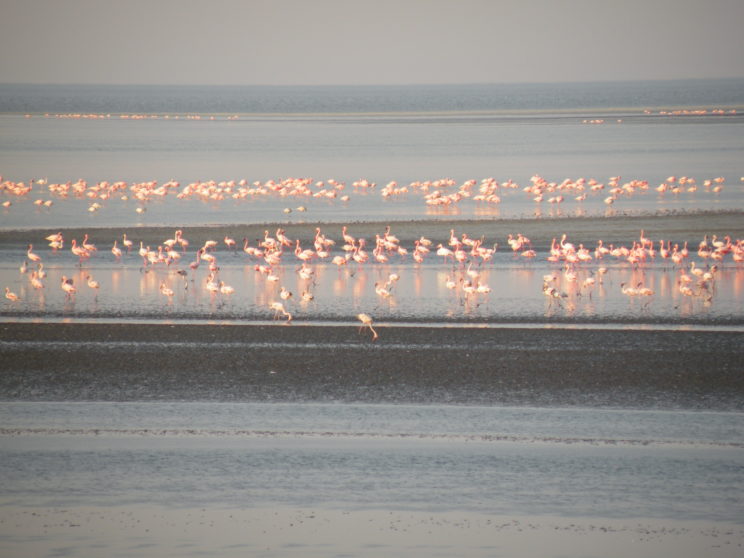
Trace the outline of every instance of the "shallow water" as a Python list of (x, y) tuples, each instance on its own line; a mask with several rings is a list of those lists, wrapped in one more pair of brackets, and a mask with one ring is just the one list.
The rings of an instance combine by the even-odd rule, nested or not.
[[(292, 254), (284, 255), (282, 263), (271, 268), (278, 281), (272, 281), (255, 268), (268, 265), (261, 259), (220, 249), (214, 253), (220, 267), (217, 280), (234, 288), (232, 295), (207, 290), (209, 272), (205, 261), (193, 272), (186, 264), (194, 259), (194, 251), (187, 252), (177, 264), (144, 266), (141, 258), (133, 252), (119, 262), (103, 248), (80, 267), (70, 251), (56, 254), (42, 248), (38, 249), (46, 276), (43, 289), (34, 289), (29, 281), (38, 264), (30, 264), (27, 273), (18, 272), (26, 257), (22, 250), (4, 250), (0, 256), (0, 280), (21, 298), (18, 302), (3, 301), (3, 313), (7, 316), (50, 318), (101, 318), (226, 319), (271, 320), (275, 313), (268, 305), (280, 300), (296, 321), (354, 320), (359, 311), (371, 314), (379, 321), (446, 322), (470, 321), (491, 322), (507, 321), (646, 322), (740, 323), (742, 293), (744, 286), (744, 267), (728, 259), (716, 263), (694, 256), (688, 259), (706, 272), (716, 264), (715, 279), (704, 289), (696, 287), (697, 277), (690, 273), (690, 263), (677, 267), (667, 260), (651, 261), (637, 267), (623, 260), (608, 257), (574, 266), (575, 278), (568, 276), (565, 264), (546, 261), (548, 254), (540, 251), (533, 259), (500, 251), (487, 263), (473, 257), (461, 265), (430, 254), (422, 265), (414, 263), (409, 256), (390, 255), (387, 263), (350, 263), (340, 268), (329, 261), (344, 252), (335, 249), (325, 260), (316, 259), (303, 267), (313, 275), (304, 279), (300, 274), (303, 263)], [(685, 296), (679, 291), (681, 276), (694, 277), (695, 296)], [(542, 294), (545, 277), (556, 277), (549, 283), (567, 296), (553, 299)], [(628, 296), (622, 289), (640, 284), (653, 290), (653, 296)], [(62, 276), (72, 279), (78, 293), (69, 297), (60, 287)], [(462, 289), (466, 281), (491, 291), (469, 294)], [(159, 291), (162, 284), (175, 292), (170, 298)], [(100, 284), (95, 290), (86, 284), (90, 275)], [(293, 294), (288, 300), (281, 300), (282, 288)], [(302, 301), (302, 292), (312, 293), (312, 301)], [(448, 279), (456, 284), (454, 290), (447, 287)], [(390, 281), (391, 273), (399, 279)]]
[(742, 515), (741, 502), (729, 496), (742, 489), (742, 414), (455, 406), (160, 403), (5, 403), (0, 406), (2, 417), (2, 472), (8, 483), (3, 495), (5, 505), (82, 506), (147, 502), (170, 506), (258, 507), (271, 505), (352, 509), (402, 509), (437, 512), (460, 510), (497, 514), (586, 516), (612, 518), (637, 517), (641, 508), (646, 517), (740, 522)]
[[(84, 196), (62, 198), (40, 184), (22, 198), (3, 196), (14, 205), (1, 210), (3, 228), (164, 225), (177, 226), (274, 221), (301, 222), (426, 219), (597, 216), (668, 211), (743, 209), (740, 163), (744, 149), (741, 117), (733, 115), (720, 121), (645, 120), (593, 126), (576, 117), (558, 123), (534, 116), (516, 124), (507, 119), (449, 122), (430, 116), (407, 119), (308, 116), (295, 119), (275, 118), (207, 121), (131, 120), (84, 121), (0, 116), (0, 166), (3, 178), (18, 182), (44, 178), (53, 184), (84, 180), (92, 186), (102, 181), (126, 181), (128, 189), (100, 202), (101, 208), (93, 212), (87, 210), (97, 200)], [(327, 189), (330, 178), (345, 186), (335, 198), (252, 194), (237, 200), (226, 194), (224, 200), (175, 199), (176, 192), (192, 182), (278, 182), (289, 177), (304, 178), (324, 185), (311, 188), (314, 193)], [(482, 180), (491, 177), (502, 185), (495, 191), (501, 202), (475, 201), (472, 197), (449, 205), (428, 205), (423, 196), (437, 190), (450, 195), (468, 180), (475, 180), (474, 197)], [(595, 179), (604, 189), (567, 190), (545, 195), (541, 203), (523, 191), (535, 173), (553, 183)], [(146, 204), (134, 201), (130, 186), (155, 180), (161, 185), (173, 179), (181, 186), (165, 198), (153, 197)], [(647, 189), (627, 190), (607, 206), (611, 177), (617, 176), (620, 187), (633, 181), (647, 181)], [(695, 183), (683, 183), (678, 192), (656, 190), (669, 176), (694, 178)], [(411, 183), (449, 179), (455, 185), (422, 190)], [(353, 188), (354, 182), (364, 179), (377, 185), (373, 188)], [(397, 186), (394, 194), (383, 196), (382, 189), (393, 181)], [(721, 177), (720, 192), (704, 182)], [(49, 207), (34, 205), (34, 201), (54, 203)], [(574, 200), (580, 194), (587, 194), (584, 201)], [(549, 203), (560, 194), (563, 202)]]

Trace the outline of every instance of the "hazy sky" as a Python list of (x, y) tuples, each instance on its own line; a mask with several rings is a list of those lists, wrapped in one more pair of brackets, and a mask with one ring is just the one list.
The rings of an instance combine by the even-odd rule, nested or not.
[(279, 84), (377, 84), (590, 81), (600, 80), (744, 77), (744, 0), (298, 0), (0, 0), (0, 82), (60, 83)]

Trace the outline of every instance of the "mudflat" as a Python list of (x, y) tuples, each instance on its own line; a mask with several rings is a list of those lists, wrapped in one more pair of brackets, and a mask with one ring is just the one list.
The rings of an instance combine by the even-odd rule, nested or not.
[(744, 333), (737, 331), (654, 329), (515, 327), (435, 327), (376, 324), (379, 338), (373, 342), (371, 333), (354, 325), (248, 325), (116, 323), (2, 323), (0, 329), (3, 357), (0, 363), (0, 398), (7, 400), (113, 400), (340, 401), (564, 405), (598, 405), (664, 408), (741, 409), (744, 398)]

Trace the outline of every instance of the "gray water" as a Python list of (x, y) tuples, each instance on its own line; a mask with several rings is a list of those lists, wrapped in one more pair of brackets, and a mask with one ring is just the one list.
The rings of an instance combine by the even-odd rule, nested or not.
[(740, 522), (744, 508), (741, 502), (744, 431), (741, 413), (446, 406), (293, 404), (128, 403), (6, 403), (1, 405), (3, 458), (0, 471), (7, 482), (2, 499), (5, 505), (65, 506), (150, 503), (179, 507), (256, 507), (283, 506), (432, 511), (466, 510), (481, 513), (625, 518), (642, 517)]
[(483, 84), (383, 86), (180, 86), (104, 85), (44, 85), (0, 84), (0, 112), (19, 113), (111, 113), (241, 113), (272, 114), (301, 113), (348, 113), (474, 111), (567, 110), (633, 108), (720, 107), (744, 104), (743, 79), (719, 79), (715, 80), (695, 80), (539, 84)]

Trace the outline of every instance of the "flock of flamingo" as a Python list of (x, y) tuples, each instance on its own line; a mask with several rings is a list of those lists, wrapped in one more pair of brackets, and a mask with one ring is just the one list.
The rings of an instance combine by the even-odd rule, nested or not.
[[(218, 260), (221, 251), (236, 254), (241, 251), (276, 297), (267, 304), (275, 319), (283, 316), (288, 324), (292, 319), (288, 300), (293, 300), (293, 293), (282, 284), (276, 269), (290, 258), (305, 286), (299, 298), (305, 303), (314, 299), (312, 288), (315, 284), (314, 263), (331, 263), (337, 267), (374, 265), (384, 270), (387, 263), (412, 261), (413, 266), (422, 264), (428, 259), (437, 258), (452, 271), (445, 278), (445, 287), (467, 300), (491, 293), (491, 288), (481, 279), (482, 266), (493, 259), (500, 245), (451, 230), (448, 239), (437, 243), (421, 235), (410, 247), (404, 247), (388, 226), (376, 236), (370, 251), (366, 239), (353, 237), (347, 226), (342, 226), (338, 243), (316, 226), (311, 248), (303, 247), (300, 239), (290, 239), (280, 226), (273, 235), (267, 230), (252, 246), (246, 237), (241, 243), (225, 235), (222, 241), (206, 240), (185, 263), (190, 244), (180, 229), (155, 248), (139, 242), (139, 246), (125, 234), (110, 247), (111, 258), (118, 263), (136, 258), (142, 272), (161, 269), (195, 281), (197, 270), (204, 265), (208, 270), (202, 281), (203, 288), (213, 295), (229, 297), (236, 289), (220, 278)], [(744, 262), (744, 240), (704, 236), (693, 253), (704, 261), (702, 265), (690, 260), (691, 252), (686, 241), (682, 246), (663, 240), (653, 241), (642, 232), (629, 246), (606, 245), (599, 239), (593, 249), (568, 242), (566, 233), (555, 237), (545, 258), (554, 269), (543, 277), (542, 291), (551, 304), (561, 305), (570, 296), (559, 284), (572, 285), (574, 292), (590, 294), (596, 283), (601, 283), (609, 267), (600, 264), (606, 259), (622, 262), (633, 268), (640, 268), (655, 260), (671, 262), (675, 269), (678, 292), (685, 297), (697, 297), (707, 302), (712, 300), (718, 271), (728, 257), (736, 266)], [(98, 293), (100, 285), (86, 268), (87, 261), (99, 251), (86, 234), (80, 242), (71, 238), (69, 251), (75, 259), (88, 288)], [(34, 290), (45, 289), (44, 257), (29, 244), (20, 270)], [(539, 257), (530, 239), (520, 233), (508, 235), (506, 242), (513, 258), (528, 261)], [(386, 280), (374, 283), (375, 294), (382, 299), (390, 298), (399, 274), (385, 272)], [(655, 292), (641, 282), (631, 285), (621, 283), (621, 293), (630, 297), (651, 297)], [(66, 252), (64, 234), (60, 232), (46, 236), (50, 253)], [(72, 279), (63, 275), (59, 284), (67, 300), (75, 297), (78, 288)], [(159, 283), (159, 292), (170, 304), (176, 292), (163, 278)], [(371, 315), (362, 313), (356, 317), (377, 338)], [(12, 303), (18, 303), (21, 298), (6, 286), (5, 297)], [(581, 282), (579, 276), (582, 266), (591, 262), (595, 264)]]
[[(272, 196), (289, 199), (307, 198), (337, 199), (343, 202), (350, 201), (350, 195), (344, 192), (346, 183), (332, 179), (318, 181), (307, 177), (249, 182), (245, 179), (222, 181), (196, 181), (183, 185), (174, 179), (160, 184), (156, 181), (135, 182), (115, 181), (100, 181), (92, 185), (82, 179), (60, 183), (51, 183), (45, 178), (26, 181), (4, 180), (0, 175), (0, 192), (12, 197), (1, 202), (6, 211), (13, 205), (13, 198), (24, 198), (35, 192), (37, 196), (33, 203), (40, 207), (51, 208), (55, 198), (73, 197), (90, 200), (88, 212), (95, 212), (103, 208), (102, 204), (111, 199), (132, 200), (139, 202), (135, 210), (139, 213), (146, 211), (146, 203), (173, 195), (177, 199), (197, 199), (205, 201), (241, 200)], [(412, 194), (418, 194), (429, 207), (449, 207), (466, 200), (488, 205), (501, 204), (504, 193), (520, 190), (537, 204), (544, 202), (554, 205), (569, 200), (581, 203), (590, 195), (601, 196), (605, 205), (611, 205), (621, 198), (647, 192), (652, 188), (648, 180), (633, 179), (624, 181), (618, 176), (610, 177), (605, 183), (592, 178), (565, 179), (560, 182), (550, 181), (535, 173), (524, 187), (512, 180), (499, 181), (492, 177), (477, 180), (471, 179), (460, 183), (450, 178), (413, 181), (406, 185), (392, 180), (377, 190), (382, 198), (392, 198)], [(721, 193), (725, 183), (724, 177), (719, 176), (698, 181), (688, 176), (670, 176), (653, 188), (660, 195), (682, 195), (696, 192), (699, 187), (713, 194)], [(351, 183), (355, 192), (376, 190), (377, 184), (364, 178)], [(301, 212), (307, 210), (303, 205), (294, 209)], [(283, 212), (290, 213), (293, 209), (287, 206)]]

